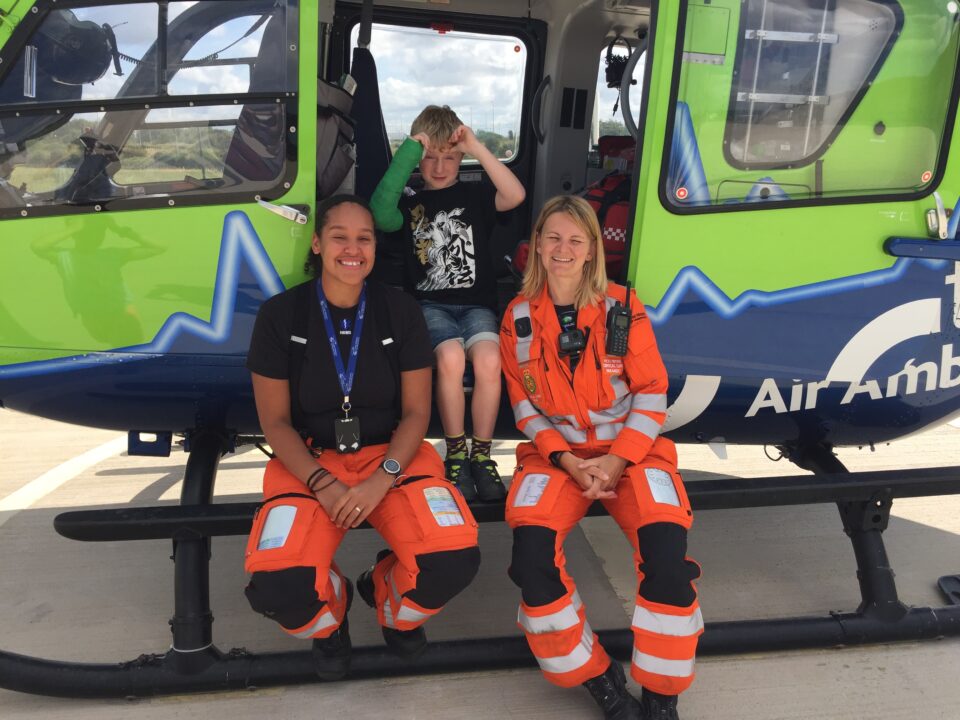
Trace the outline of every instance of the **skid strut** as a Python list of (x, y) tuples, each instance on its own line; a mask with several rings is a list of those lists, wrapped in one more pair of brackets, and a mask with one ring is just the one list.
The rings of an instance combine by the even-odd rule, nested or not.
[[(124, 507), (63, 513), (54, 520), (58, 533), (81, 541), (173, 538), (175, 570), (175, 611), (171, 622), (173, 648), (164, 655), (147, 655), (119, 664), (67, 663), (0, 651), (0, 687), (23, 692), (66, 697), (130, 697), (259, 687), (317, 681), (311, 651), (254, 654), (240, 648), (223, 653), (213, 645), (209, 587), (210, 537), (248, 533), (255, 503), (210, 505), (218, 463), (229, 444), (223, 435), (210, 432), (192, 435), (180, 507), (128, 508)], [(789, 452), (794, 462), (816, 475), (750, 479), (734, 478), (690, 483), (687, 494), (697, 510), (836, 502), (854, 551), (862, 601), (856, 611), (822, 616), (707, 623), (698, 651), (700, 656), (926, 639), (960, 635), (960, 605), (908, 608), (899, 599), (882, 538), (894, 497), (928, 496), (960, 493), (960, 467), (856, 473), (848, 473), (827, 447)], [(537, 665), (522, 635), (432, 643), (416, 661), (397, 659), (380, 646), (354, 649), (349, 678), (365, 678), (528, 667)], [(627, 629), (597, 632), (608, 653), (619, 660), (628, 660), (634, 647), (632, 633)], [(471, 506), (478, 521), (503, 521), (503, 505), (479, 503)], [(596, 503), (590, 514), (605, 514)]]

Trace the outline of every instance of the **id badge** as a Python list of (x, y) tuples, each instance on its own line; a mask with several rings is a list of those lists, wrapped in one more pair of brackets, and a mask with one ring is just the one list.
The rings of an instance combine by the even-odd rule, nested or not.
[(334, 421), (334, 434), (336, 445), (336, 449), (338, 453), (355, 453), (361, 448), (359, 419), (356, 417), (340, 418)]

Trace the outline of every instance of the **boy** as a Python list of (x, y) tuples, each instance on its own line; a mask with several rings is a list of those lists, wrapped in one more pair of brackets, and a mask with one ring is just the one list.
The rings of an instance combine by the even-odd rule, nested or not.
[[(478, 498), (487, 501), (502, 500), (506, 493), (490, 453), (494, 426), (499, 406), (501, 383), (497, 310), (496, 278), (490, 241), (497, 213), (511, 210), (524, 201), (526, 191), (511, 171), (496, 159), (449, 107), (427, 106), (412, 123), (411, 136), (398, 149), (391, 164), (370, 200), (377, 228), (389, 232), (404, 228), (406, 279), (423, 308), (437, 363), (436, 397), (446, 441), (446, 475), (468, 501)], [(471, 409), (473, 435), (469, 455), (464, 430), (465, 404), (463, 378), (466, 359), (472, 362), (475, 379)], [(477, 159), (494, 186), (458, 182), (460, 162), (466, 153)], [(413, 196), (401, 196), (409, 176), (419, 163), (425, 190)]]

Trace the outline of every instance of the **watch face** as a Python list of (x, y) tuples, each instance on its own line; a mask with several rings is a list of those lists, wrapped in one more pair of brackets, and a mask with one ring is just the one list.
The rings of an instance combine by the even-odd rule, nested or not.
[(386, 459), (383, 463), (382, 467), (388, 474), (396, 475), (400, 473), (401, 469), (400, 463), (394, 459)]

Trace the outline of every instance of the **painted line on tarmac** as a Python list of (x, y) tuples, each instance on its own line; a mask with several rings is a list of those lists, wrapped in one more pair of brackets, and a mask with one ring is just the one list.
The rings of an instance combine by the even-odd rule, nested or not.
[(4, 498), (0, 500), (0, 526), (19, 512), (30, 507), (37, 502), (86, 470), (109, 458), (122, 453), (127, 447), (127, 436), (122, 436), (103, 444), (65, 462), (44, 473)]

